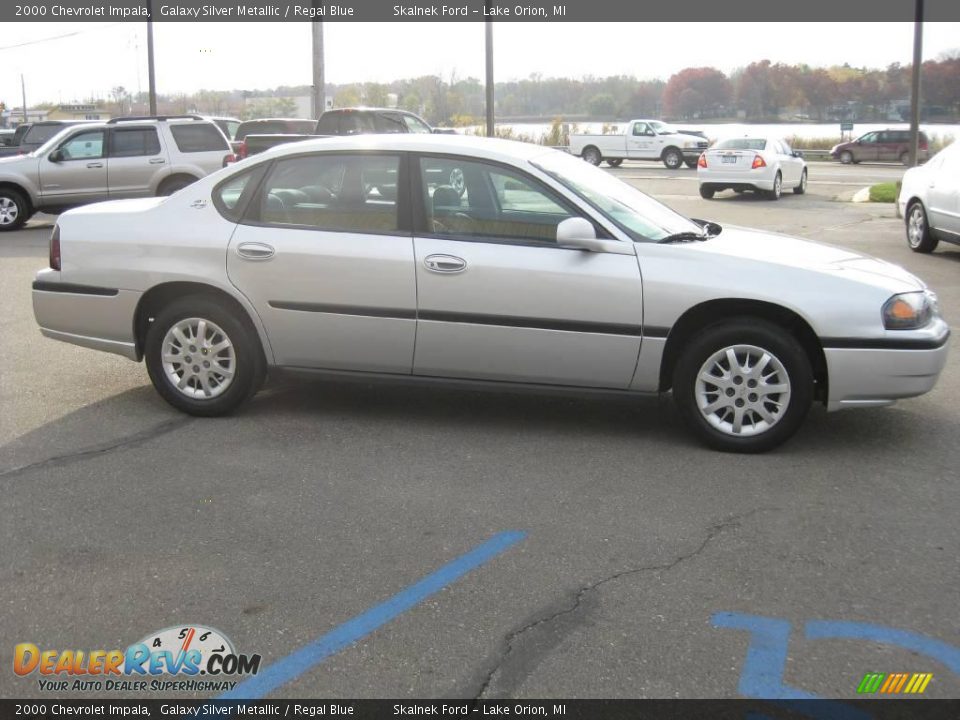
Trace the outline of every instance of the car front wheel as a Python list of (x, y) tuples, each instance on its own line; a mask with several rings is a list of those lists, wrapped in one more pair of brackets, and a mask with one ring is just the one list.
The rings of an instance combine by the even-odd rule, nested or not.
[(930, 253), (938, 246), (938, 240), (932, 234), (922, 202), (914, 201), (907, 210), (906, 217), (906, 230), (908, 245), (913, 252), (924, 253)]
[(840, 153), (839, 159), (842, 164), (849, 164), (853, 163), (854, 159), (852, 152), (848, 151), (844, 151)]
[(172, 406), (191, 415), (216, 416), (231, 413), (257, 392), (265, 377), (265, 361), (255, 332), (215, 299), (200, 296), (189, 296), (175, 301), (159, 312), (147, 331), (144, 349), (148, 373), (158, 393)]
[(673, 394), (683, 420), (704, 443), (718, 450), (750, 453), (766, 451), (779, 445), (795, 433), (806, 415), (813, 397), (813, 378), (809, 359), (797, 340), (777, 325), (754, 318), (739, 318), (710, 327), (695, 336), (683, 351), (674, 371)]
[(29, 207), (23, 195), (16, 191), (7, 189), (0, 189), (0, 232), (17, 230), (24, 225), (30, 216)]

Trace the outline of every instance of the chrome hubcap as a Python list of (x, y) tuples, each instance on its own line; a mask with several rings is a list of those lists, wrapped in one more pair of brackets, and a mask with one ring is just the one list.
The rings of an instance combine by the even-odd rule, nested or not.
[(778, 174), (775, 179), (774, 184), (774, 193), (777, 197), (781, 194), (781, 190), (782, 182), (781, 178)]
[(696, 380), (695, 395), (697, 405), (704, 419), (713, 427), (725, 434), (737, 437), (753, 436), (768, 431), (780, 421), (789, 405), (791, 390), (788, 374), (780, 360), (768, 351), (752, 345), (735, 345), (719, 350), (709, 357), (700, 369)]
[(7, 197), (0, 197), (0, 225), (8, 225), (15, 222), (19, 214), (19, 209), (16, 203), (11, 199)]
[(162, 360), (164, 373), (174, 388), (191, 399), (211, 399), (223, 394), (232, 383), (236, 369), (236, 353), (231, 341), (224, 331), (213, 322), (200, 318), (188, 318), (180, 321), (167, 332), (162, 343)]
[(908, 225), (908, 239), (911, 247), (916, 247), (921, 243), (925, 230), (925, 223), (923, 211), (920, 207), (915, 207), (911, 212)]

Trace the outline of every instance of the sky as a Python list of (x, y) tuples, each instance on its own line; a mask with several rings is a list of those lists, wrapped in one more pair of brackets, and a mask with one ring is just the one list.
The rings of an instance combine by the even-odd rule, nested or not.
[[(893, 62), (908, 64), (912, 57), (913, 23), (729, 23), (516, 23), (494, 25), (495, 71), (497, 81), (523, 79), (536, 72), (546, 77), (629, 75), (642, 79), (667, 78), (674, 72), (690, 66), (714, 66), (728, 73), (757, 59), (822, 66), (847, 63), (854, 66), (884, 67)], [(70, 102), (92, 96), (108, 99), (111, 88), (122, 85), (129, 91), (147, 90), (146, 23), (5, 23), (0, 29), (0, 101), (20, 105), (20, 73), (24, 74), (28, 102)], [(158, 92), (166, 94), (211, 89), (266, 89), (281, 85), (311, 85), (311, 32), (309, 23), (271, 23), (162, 22), (154, 24)], [(383, 81), (430, 74), (482, 78), (484, 73), (484, 23), (356, 23), (343, 22), (324, 24), (327, 83)], [(934, 59), (947, 51), (960, 50), (960, 23), (925, 23), (924, 59)]]

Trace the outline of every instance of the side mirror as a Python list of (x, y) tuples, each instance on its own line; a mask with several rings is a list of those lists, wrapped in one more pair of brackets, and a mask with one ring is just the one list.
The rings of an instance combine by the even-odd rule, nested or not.
[(604, 242), (596, 238), (596, 231), (594, 225), (583, 217), (573, 217), (562, 221), (557, 225), (556, 237), (558, 246), (570, 248), (577, 248), (597, 252), (604, 251)]
[(56, 163), (62, 162), (64, 159), (64, 157), (62, 149), (57, 149), (53, 151), (48, 155), (49, 161)]
[(791, 153), (793, 157), (798, 158), (802, 158), (804, 154), (800, 151), (796, 151), (796, 150)]

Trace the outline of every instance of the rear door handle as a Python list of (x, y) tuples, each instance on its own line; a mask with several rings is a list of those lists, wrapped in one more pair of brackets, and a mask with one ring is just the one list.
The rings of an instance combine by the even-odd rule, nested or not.
[(454, 256), (440, 254), (428, 255), (424, 260), (424, 264), (427, 269), (434, 272), (443, 273), (456, 273), (463, 272), (466, 268), (466, 262), (464, 259)]
[(87, 168), (101, 168), (103, 167), (103, 163), (101, 162), (91, 162), (86, 165)]
[(157, 165), (166, 163), (164, 162), (166, 161), (162, 158), (153, 158), (149, 160), (149, 164), (153, 164)]
[(251, 260), (266, 260), (272, 258), (275, 254), (275, 249), (271, 246), (264, 243), (254, 242), (245, 242), (238, 245), (236, 251), (240, 257)]

